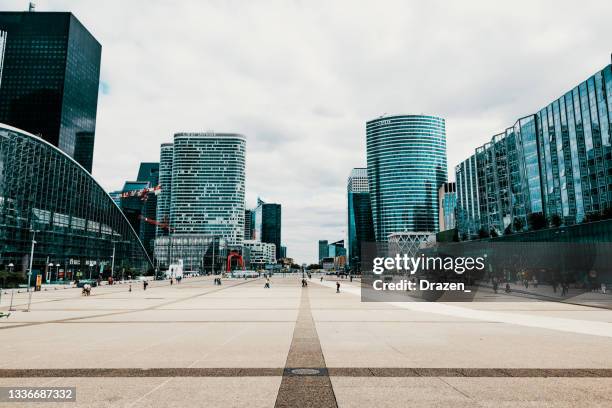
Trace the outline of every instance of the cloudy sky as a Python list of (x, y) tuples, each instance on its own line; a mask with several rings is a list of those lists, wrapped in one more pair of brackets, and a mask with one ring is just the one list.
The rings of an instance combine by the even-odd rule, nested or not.
[[(386, 113), (428, 113), (445, 117), (447, 126), (449, 177), (454, 178), (454, 166), (473, 152), (474, 148), (522, 116), (532, 113), (610, 62), (612, 47), (612, 1), (359, 1), (310, 0), (252, 1), (36, 0), (38, 11), (72, 11), (103, 45), (100, 89), (93, 174), (108, 191), (120, 188), (126, 179), (135, 179), (139, 162), (159, 160), (159, 144), (170, 141), (174, 132), (187, 131), (239, 132), (247, 136), (247, 206), (254, 206), (257, 197), (283, 204), (283, 239), (289, 254), (301, 263), (317, 261), (317, 239), (337, 240), (346, 236), (346, 179), (352, 167), (365, 166), (365, 122)], [(26, 10), (26, 0), (1, 0), (3, 10)]]

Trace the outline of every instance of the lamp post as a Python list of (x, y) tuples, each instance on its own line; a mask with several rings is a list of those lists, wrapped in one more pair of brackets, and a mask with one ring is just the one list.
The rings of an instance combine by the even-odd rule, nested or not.
[(112, 255), (111, 270), (111, 278), (113, 278), (114, 267), (115, 263), (115, 251), (116, 241), (113, 241), (113, 251)]
[(52, 262), (48, 264), (49, 270), (49, 271), (46, 278), (47, 283), (50, 283), (52, 279), (52, 269), (54, 266), (54, 264)]
[(29, 293), (28, 306), (26, 311), (29, 312), (30, 310), (32, 294), (31, 287), (31, 282), (32, 272), (33, 262), (34, 248), (36, 243), (35, 238), (36, 232), (39, 232), (36, 230), (31, 230), (33, 233), (31, 248), (30, 258), (29, 262), (28, 283), (28, 291)]
[(55, 265), (57, 269), (56, 272), (56, 279), (59, 279), (59, 275), (60, 263), (58, 263)]

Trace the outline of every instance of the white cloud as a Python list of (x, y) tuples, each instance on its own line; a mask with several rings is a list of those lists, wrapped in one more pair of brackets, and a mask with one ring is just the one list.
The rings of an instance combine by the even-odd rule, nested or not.
[[(612, 3), (599, 1), (458, 1), (153, 1), (37, 1), (38, 11), (71, 10), (103, 45), (101, 78), (108, 92), (100, 94), (93, 175), (109, 190), (121, 187), (124, 180), (135, 178), (139, 161), (158, 161), (160, 143), (170, 141), (174, 132), (210, 130), (240, 132), (248, 136), (247, 183), (247, 204), (254, 205), (257, 196), (283, 204), (283, 240), (297, 261), (311, 262), (317, 258), (317, 239), (340, 239), (346, 232), (346, 179), (352, 167), (365, 166), (365, 122), (384, 113), (433, 113), (447, 118), (449, 173), (480, 144), (512, 124), (517, 118), (532, 113), (611, 61), (610, 50)], [(4, 0), (6, 10), (26, 8), (27, 1)]]

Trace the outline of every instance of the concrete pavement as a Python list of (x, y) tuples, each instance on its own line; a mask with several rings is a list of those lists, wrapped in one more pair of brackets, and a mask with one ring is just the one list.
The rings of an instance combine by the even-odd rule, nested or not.
[[(406, 305), (360, 302), (357, 282), (342, 281), (342, 293), (336, 294), (333, 279), (320, 285), (317, 275), (305, 290), (300, 287), (301, 277), (273, 277), (271, 289), (264, 289), (262, 280), (224, 280), (222, 287), (213, 285), (211, 278), (192, 278), (175, 285), (155, 281), (146, 292), (134, 285), (131, 294), (124, 285), (95, 288), (91, 297), (81, 297), (78, 288), (34, 293), (31, 313), (15, 311), (9, 319), (0, 319), (0, 386), (77, 386), (77, 403), (55, 404), (51, 406), (84, 407), (248, 406), (253, 407), (293, 406), (448, 406), (610, 406), (612, 402), (612, 339), (605, 335), (612, 325), (612, 311), (552, 302), (523, 302), (500, 297), (499, 301), (461, 304), (410, 303)], [(318, 373), (294, 374), (291, 369), (314, 368)], [(30, 406), (26, 403), (0, 403), (0, 406)], [(0, 311), (9, 309), (3, 296)], [(37, 408), (52, 404), (36, 403)]]

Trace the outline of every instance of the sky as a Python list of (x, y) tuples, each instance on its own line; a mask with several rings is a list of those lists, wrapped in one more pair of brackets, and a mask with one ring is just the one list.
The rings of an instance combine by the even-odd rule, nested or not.
[[(454, 167), (484, 143), (523, 116), (533, 113), (609, 63), (612, 50), (612, 1), (434, 1), (246, 0), (240, 1), (82, 0), (74, 1), (35, 0), (37, 11), (72, 11), (103, 46), (93, 174), (107, 191), (121, 189), (125, 180), (135, 179), (140, 161), (159, 161), (159, 144), (172, 141), (173, 133), (191, 131), (237, 132), (247, 136), (246, 207), (255, 207), (257, 197), (282, 204), (282, 241), (298, 263), (317, 262), (318, 239), (338, 240), (347, 236), (346, 181), (352, 167), (365, 167), (365, 122), (385, 114), (432, 114), (446, 118), (449, 178), (454, 180)], [(21, 0), (0, 0), (1, 10), (26, 10), (29, 2)]]

